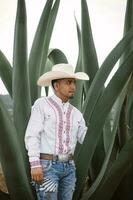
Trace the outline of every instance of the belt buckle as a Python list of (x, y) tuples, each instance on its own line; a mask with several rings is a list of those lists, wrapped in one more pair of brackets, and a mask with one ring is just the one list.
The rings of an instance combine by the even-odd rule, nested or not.
[(69, 159), (69, 155), (65, 154), (59, 154), (58, 156), (58, 160), (63, 162), (67, 162)]

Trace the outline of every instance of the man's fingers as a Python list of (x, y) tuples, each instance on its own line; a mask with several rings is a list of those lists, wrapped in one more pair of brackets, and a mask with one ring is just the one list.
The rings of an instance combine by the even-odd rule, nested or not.
[(40, 175), (37, 176), (37, 178), (36, 183), (37, 181), (40, 185), (43, 181), (43, 177), (41, 173)]
[(43, 180), (43, 172), (42, 167), (38, 167), (36, 168), (32, 168), (31, 171), (31, 177), (33, 181), (38, 182), (42, 182)]
[(42, 174), (40, 174), (36, 176), (36, 181), (39, 182), (43, 181), (43, 177)]

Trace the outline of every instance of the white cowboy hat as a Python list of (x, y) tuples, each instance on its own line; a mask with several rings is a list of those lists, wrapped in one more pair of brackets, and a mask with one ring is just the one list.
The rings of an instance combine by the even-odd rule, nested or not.
[(52, 67), (52, 71), (49, 71), (45, 73), (41, 76), (40, 77), (37, 82), (38, 85), (41, 86), (49, 86), (51, 85), (51, 81), (53, 80), (67, 78), (72, 78), (82, 80), (89, 80), (89, 76), (85, 73), (84, 72), (80, 72), (74, 73), (74, 69), (72, 65), (68, 64), (60, 63), (62, 64), (57, 64)]

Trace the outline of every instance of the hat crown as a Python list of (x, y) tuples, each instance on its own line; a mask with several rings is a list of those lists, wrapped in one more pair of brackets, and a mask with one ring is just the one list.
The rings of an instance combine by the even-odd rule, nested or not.
[(57, 64), (52, 67), (52, 70), (47, 72), (40, 76), (37, 82), (38, 85), (41, 86), (49, 86), (51, 85), (51, 81), (56, 79), (60, 79), (69, 78), (81, 80), (89, 80), (89, 78), (87, 74), (83, 72), (80, 72), (74, 73), (74, 69), (72, 65), (67, 63), (60, 63), (62, 64)]
[(63, 72), (67, 73), (72, 74), (74, 73), (74, 69), (72, 65), (68, 64), (63, 64), (65, 63), (61, 64), (58, 64), (53, 66), (52, 71), (56, 71)]

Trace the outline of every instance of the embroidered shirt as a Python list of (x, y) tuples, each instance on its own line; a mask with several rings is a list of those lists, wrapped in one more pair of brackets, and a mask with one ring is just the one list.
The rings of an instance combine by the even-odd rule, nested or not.
[(32, 108), (31, 115), (27, 128), (25, 136), (25, 142), (26, 148), (28, 151), (29, 160), (31, 164), (31, 168), (32, 167), (40, 166), (40, 153), (44, 153), (57, 155), (62, 154), (74, 154), (74, 152), (77, 141), (79, 141), (79, 143), (83, 143), (83, 142), (87, 129), (82, 113), (76, 108), (69, 103), (70, 102), (63, 103), (62, 100), (55, 95), (54, 95), (50, 97), (42, 97), (37, 100), (34, 104)]

